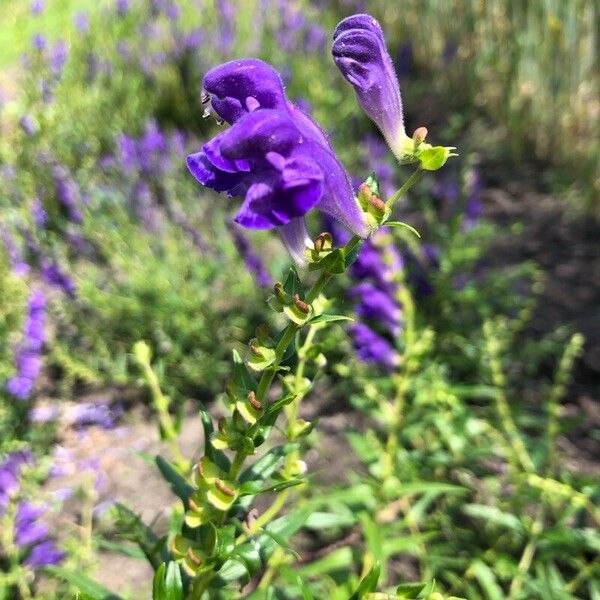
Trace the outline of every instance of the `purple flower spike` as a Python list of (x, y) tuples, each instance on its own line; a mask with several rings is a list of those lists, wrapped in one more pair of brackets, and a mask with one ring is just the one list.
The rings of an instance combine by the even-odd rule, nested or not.
[(402, 107), (399, 85), (391, 59), (387, 51), (381, 27), (373, 17), (364, 14), (347, 17), (339, 23), (333, 35), (332, 53), (336, 64), (345, 78), (354, 88), (359, 102), (366, 113), (381, 131), (394, 154), (400, 159), (404, 153), (403, 148), (407, 137), (404, 129)]
[(370, 231), (365, 216), (353, 195), (349, 177), (337, 158), (323, 132), (308, 116), (288, 102), (280, 75), (272, 67), (257, 59), (244, 59), (227, 63), (209, 71), (204, 80), (204, 88), (212, 97), (212, 107), (221, 118), (232, 124), (231, 128), (219, 134), (203, 146), (199, 152), (188, 157), (188, 168), (201, 184), (232, 196), (244, 196), (244, 201), (235, 219), (242, 226), (254, 229), (278, 229), (295, 262), (303, 263), (308, 236), (303, 218), (313, 207), (337, 220), (356, 235), (367, 237)]

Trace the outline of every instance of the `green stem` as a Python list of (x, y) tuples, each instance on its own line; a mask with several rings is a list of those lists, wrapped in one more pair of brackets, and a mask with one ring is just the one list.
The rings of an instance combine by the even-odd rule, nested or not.
[(386, 212), (391, 212), (394, 204), (404, 195), (420, 180), (424, 173), (424, 171), (420, 165), (399, 189), (398, 189), (386, 203)]

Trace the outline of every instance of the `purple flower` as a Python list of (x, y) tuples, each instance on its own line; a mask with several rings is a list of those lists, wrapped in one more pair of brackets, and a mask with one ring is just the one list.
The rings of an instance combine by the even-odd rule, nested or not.
[(71, 277), (55, 262), (47, 258), (42, 258), (40, 265), (40, 271), (43, 278), (47, 283), (62, 290), (66, 294), (71, 297), (74, 297), (76, 292), (76, 287)]
[(68, 48), (66, 42), (63, 40), (58, 40), (52, 49), (50, 56), (50, 65), (52, 70), (56, 75), (60, 74), (66, 62), (68, 55)]
[(10, 453), (0, 465), (0, 515), (5, 511), (10, 499), (18, 490), (20, 486), (20, 475), (22, 467), (32, 462), (32, 456), (29, 450), (22, 450)]
[(74, 24), (77, 30), (82, 33), (86, 33), (89, 28), (89, 19), (86, 13), (82, 11), (76, 13), (74, 20)]
[(19, 121), (19, 125), (25, 134), (30, 137), (34, 135), (37, 131), (37, 125), (35, 121), (32, 116), (27, 114), (23, 115)]
[(116, 8), (117, 12), (120, 16), (124, 16), (129, 10), (130, 6), (130, 1), (128, 0), (116, 0)]
[(216, 0), (215, 6), (217, 14), (219, 30), (218, 31), (218, 45), (221, 52), (227, 54), (231, 51), (235, 38), (235, 27), (236, 11), (235, 6), (230, 0)]
[(381, 27), (373, 17), (365, 14), (357, 14), (341, 21), (334, 32), (332, 50), (335, 62), (342, 74), (354, 88), (359, 102), (366, 113), (381, 131), (394, 154), (400, 159), (404, 153), (403, 149), (407, 139), (404, 129), (402, 107), (399, 85), (391, 59), (387, 51)]
[(15, 242), (14, 238), (10, 234), (9, 232), (2, 228), (0, 228), (0, 237), (6, 249), (13, 273), (17, 275), (23, 275), (27, 273), (30, 267), (24, 259), (20, 249)]
[(53, 176), (54, 180), (56, 197), (64, 209), (68, 220), (76, 224), (81, 224), (83, 221), (83, 216), (79, 207), (80, 203), (78, 189), (76, 184), (69, 176), (65, 169), (57, 165), (53, 171)]
[(369, 320), (376, 320), (385, 325), (393, 336), (397, 336), (401, 332), (402, 311), (394, 297), (385, 290), (379, 289), (370, 283), (360, 283), (349, 290), (350, 297), (360, 301), (356, 310), (357, 313), (361, 318)]
[(85, 428), (92, 426), (97, 426), (107, 430), (114, 428), (117, 421), (123, 412), (121, 406), (110, 406), (105, 403), (81, 403), (75, 407), (71, 415), (73, 426), (78, 429)]
[(356, 323), (347, 329), (352, 339), (354, 347), (360, 360), (364, 362), (371, 362), (379, 364), (386, 370), (392, 370), (399, 364), (399, 356), (389, 341), (376, 333), (366, 325), (362, 323)]
[(7, 391), (12, 395), (21, 400), (27, 400), (32, 392), (37, 378), (41, 369), (41, 352), (45, 339), (44, 327), (45, 323), (46, 298), (41, 291), (35, 291), (30, 295), (28, 306), (23, 338), (15, 354), (16, 375), (9, 379), (6, 384)]
[(35, 198), (32, 204), (31, 210), (34, 221), (37, 227), (41, 229), (45, 228), (48, 222), (48, 215), (44, 208), (42, 203), (39, 198)]
[(55, 406), (47, 406), (38, 406), (32, 409), (29, 413), (29, 418), (31, 422), (36, 423), (46, 423), (54, 421), (60, 416), (60, 409)]
[(65, 557), (65, 553), (57, 548), (54, 542), (48, 539), (39, 544), (35, 545), (31, 550), (24, 563), (34, 569), (57, 564), (61, 562)]
[(212, 106), (218, 116), (233, 125), (206, 143), (198, 153), (188, 156), (188, 168), (201, 184), (232, 196), (244, 196), (244, 201), (235, 219), (242, 226), (255, 229), (278, 228), (294, 259), (303, 263), (304, 245), (307, 235), (303, 216), (315, 207), (337, 220), (355, 234), (365, 237), (370, 233), (366, 218), (354, 197), (348, 176), (321, 129), (310, 118), (287, 101), (280, 76), (273, 68), (257, 59), (246, 59), (227, 63), (207, 72), (203, 86), (212, 96)]
[(267, 270), (265, 269), (264, 264), (260, 257), (252, 248), (248, 239), (234, 223), (229, 223), (229, 230), (231, 233), (236, 247), (247, 267), (254, 277), (258, 285), (262, 287), (269, 287), (273, 284), (271, 278)]
[(38, 33), (33, 36), (32, 41), (32, 45), (34, 49), (39, 51), (42, 52), (46, 47), (46, 39), (42, 34)]
[(45, 0), (34, 0), (31, 2), (30, 9), (32, 14), (34, 15), (38, 15), (42, 13), (44, 9), (45, 5)]

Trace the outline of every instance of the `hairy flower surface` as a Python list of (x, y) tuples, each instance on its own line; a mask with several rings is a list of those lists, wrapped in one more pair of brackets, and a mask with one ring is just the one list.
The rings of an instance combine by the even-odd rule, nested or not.
[(339, 222), (354, 234), (365, 237), (370, 233), (366, 218), (354, 197), (349, 177), (333, 151), (323, 131), (304, 113), (287, 100), (280, 75), (272, 67), (257, 59), (245, 59), (227, 63), (207, 72), (203, 85), (212, 98), (212, 107), (219, 117), (233, 126), (219, 134), (203, 146), (200, 152), (188, 156), (188, 168), (201, 184), (228, 195), (245, 197), (235, 220), (242, 226), (255, 229), (278, 228), (294, 259), (302, 263), (307, 235), (303, 217), (314, 207)]
[(387, 50), (381, 26), (371, 15), (359, 14), (348, 17), (339, 23), (333, 35), (332, 53), (336, 64), (344, 77), (354, 87), (358, 101), (366, 113), (381, 131), (391, 149), (398, 158), (402, 158), (404, 145), (407, 139), (404, 128), (400, 90), (393, 64)]

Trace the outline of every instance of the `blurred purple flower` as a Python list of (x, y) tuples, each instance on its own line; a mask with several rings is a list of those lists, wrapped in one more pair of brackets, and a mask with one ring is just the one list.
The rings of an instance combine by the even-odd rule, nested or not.
[(68, 219), (75, 224), (81, 224), (83, 221), (83, 215), (80, 209), (80, 201), (78, 188), (75, 182), (63, 167), (57, 166), (53, 169), (53, 174), (56, 197), (62, 206)]
[(26, 449), (10, 453), (0, 465), (0, 515), (5, 511), (10, 499), (18, 490), (20, 486), (20, 474), (23, 466), (32, 462), (32, 456), (30, 451)]
[(74, 297), (76, 292), (76, 287), (74, 282), (70, 276), (61, 268), (59, 264), (45, 257), (41, 259), (40, 266), (40, 271), (43, 278), (48, 284), (58, 288), (70, 297)]
[(6, 390), (12, 395), (20, 400), (25, 400), (29, 398), (33, 390), (37, 378), (41, 369), (41, 351), (46, 338), (44, 330), (45, 322), (46, 298), (40, 290), (34, 290), (31, 294), (28, 302), (27, 315), (22, 340), (15, 352), (15, 364), (17, 373), (6, 382)]
[(32, 116), (27, 114), (23, 115), (19, 121), (19, 125), (25, 134), (30, 137), (34, 135), (37, 131), (37, 125), (35, 121)]
[(265, 267), (263, 262), (259, 255), (252, 249), (250, 242), (240, 229), (235, 223), (229, 223), (229, 231), (231, 232), (235, 246), (240, 254), (250, 272), (254, 277), (257, 283), (261, 287), (270, 287), (272, 284), (272, 279)]
[(86, 33), (89, 29), (89, 20), (88, 16), (84, 11), (80, 11), (75, 14), (74, 21), (75, 28), (82, 33)]
[(42, 51), (45, 49), (47, 44), (46, 39), (42, 34), (38, 33), (33, 36), (32, 41), (32, 45), (35, 50)]
[(114, 428), (123, 411), (122, 407), (116, 405), (112, 406), (105, 403), (82, 403), (77, 405), (71, 413), (72, 423), (75, 428), (80, 429), (97, 426), (103, 429), (109, 430)]
[(51, 422), (57, 420), (60, 415), (60, 409), (56, 406), (38, 406), (33, 408), (29, 413), (29, 418), (31, 422), (36, 423), (46, 423)]
[(33, 218), (36, 225), (39, 229), (44, 229), (48, 222), (48, 215), (44, 208), (42, 203), (39, 198), (35, 198), (32, 204), (32, 208), (31, 209)]
[(362, 323), (357, 323), (347, 328), (358, 357), (361, 361), (369, 363), (376, 363), (386, 370), (392, 370), (399, 365), (399, 356), (389, 341), (376, 333), (366, 325)]
[(42, 13), (45, 7), (45, 0), (32, 0), (30, 7), (31, 13), (34, 15), (38, 15)]
[(7, 253), (13, 273), (20, 276), (25, 274), (31, 269), (24, 259), (22, 254), (14, 239), (6, 229), (0, 227), (0, 238), (3, 243)]
[(116, 0), (116, 7), (117, 13), (121, 16), (122, 16), (126, 15), (130, 8), (130, 0)]
[(52, 70), (56, 75), (60, 74), (67, 60), (68, 56), (68, 48), (66, 42), (63, 40), (58, 40), (51, 50), (50, 59), (50, 65)]

